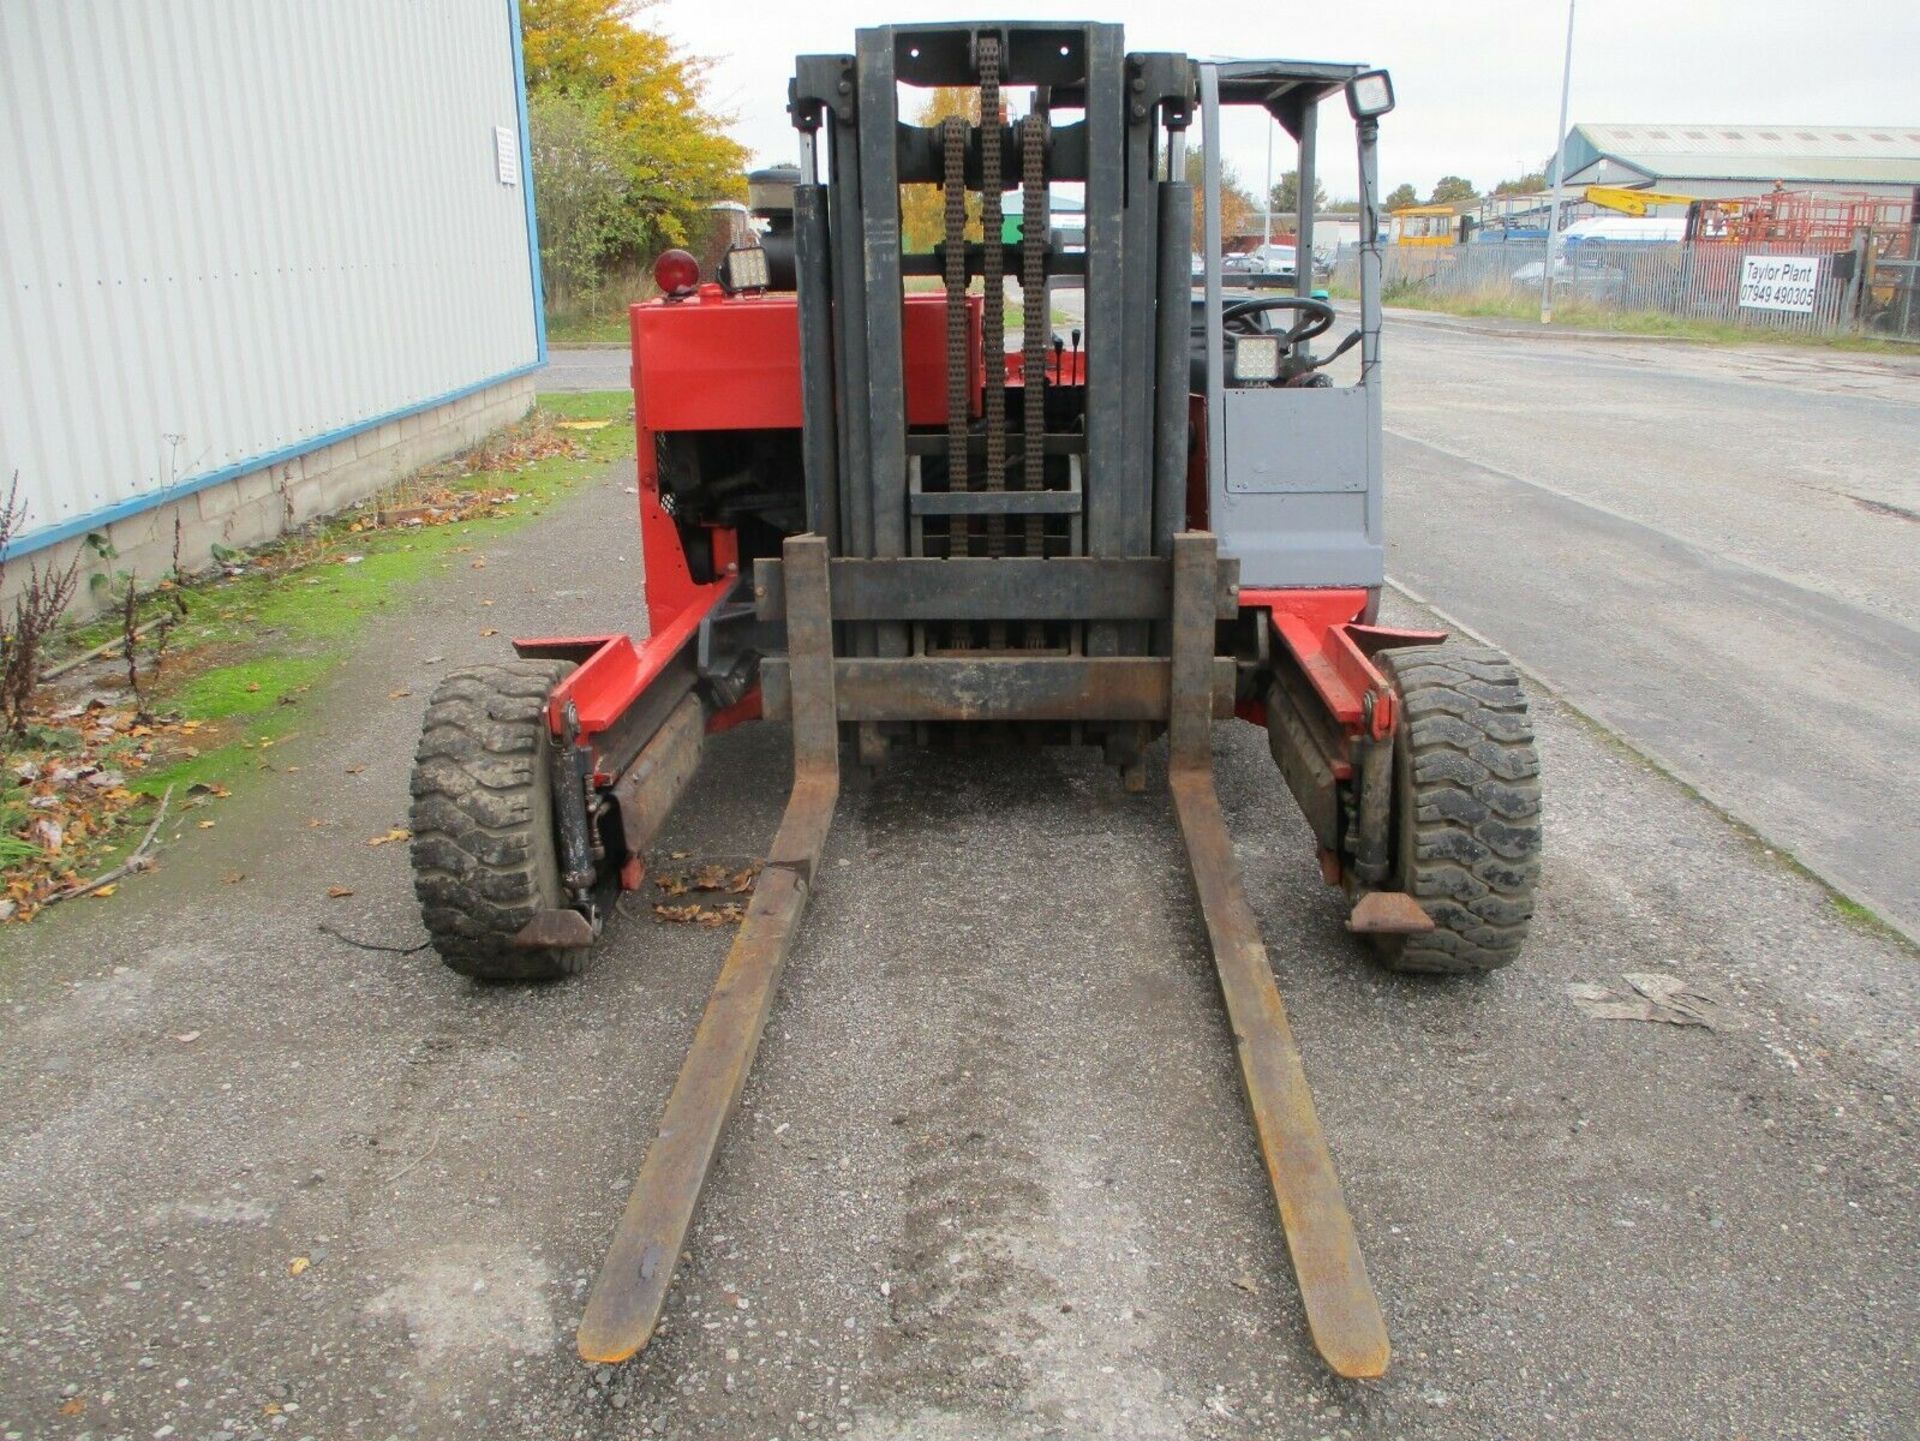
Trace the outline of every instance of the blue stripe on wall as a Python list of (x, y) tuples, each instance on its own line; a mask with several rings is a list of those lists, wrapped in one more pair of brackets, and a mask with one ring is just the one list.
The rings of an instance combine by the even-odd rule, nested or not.
[(383, 425), (440, 407), (499, 384), (536, 372), (544, 361), (499, 374), (417, 404), (407, 406), (320, 435), (121, 502), (86, 513), (18, 538), (5, 554), (5, 558), (27, 554), (249, 474), (280, 464)]

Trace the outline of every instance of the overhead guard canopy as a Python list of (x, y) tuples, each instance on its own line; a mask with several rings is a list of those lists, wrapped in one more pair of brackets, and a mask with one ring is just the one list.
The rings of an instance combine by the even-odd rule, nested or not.
[(1221, 105), (1261, 105), (1298, 141), (1304, 128), (1302, 118), (1307, 108), (1330, 96), (1340, 93), (1348, 81), (1368, 69), (1364, 65), (1280, 60), (1226, 60), (1213, 62), (1218, 73)]

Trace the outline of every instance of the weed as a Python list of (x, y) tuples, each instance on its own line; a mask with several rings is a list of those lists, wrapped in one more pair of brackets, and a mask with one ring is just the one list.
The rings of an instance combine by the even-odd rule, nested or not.
[[(65, 569), (41, 569), (37, 562), (30, 563), (28, 583), (16, 599), (11, 624), (0, 610), (0, 709), (4, 710), (7, 733), (16, 740), (26, 738), (29, 708), (38, 683), (41, 654), (46, 641), (71, 602), (78, 585), (81, 555), (77, 552)], [(14, 471), (4, 502), (0, 502), (0, 583), (4, 582), (5, 562), (15, 536), (23, 531), (28, 509), (18, 498), (19, 475)]]
[[(366, 617), (393, 603), (399, 590), (452, 568), (485, 564), (480, 547), (512, 528), (527, 523), (601, 465), (632, 453), (631, 398), (625, 391), (541, 397), (542, 414), (448, 464), (436, 467), (338, 516), (255, 552), (217, 548), (212, 576), (184, 580), (177, 545), (173, 573), (142, 602), (161, 611), (138, 629), (148, 648), (136, 676), (139, 706), (161, 717), (148, 726), (131, 712), (84, 701), (37, 716), (27, 729), (38, 803), (58, 798), (60, 812), (28, 809), (26, 788), (11, 786), (12, 772), (0, 774), (0, 918), (28, 919), (53, 891), (73, 883), (151, 812), (151, 801), (171, 786), (182, 796), (197, 785), (216, 798), (243, 775), (271, 767), (272, 747), (295, 731), (303, 693), (321, 681), (345, 654), (347, 642)], [(75, 658), (99, 647), (126, 655), (127, 611), (116, 589), (116, 612), (63, 638)], [(89, 767), (123, 772), (125, 784), (102, 788), (54, 779), (62, 769), (84, 777)], [(90, 697), (102, 684), (95, 665), (72, 681), (73, 698)], [(429, 513), (397, 522), (400, 495)], [(610, 422), (597, 428), (569, 430), (556, 424), (562, 418)], [(38, 823), (55, 818), (63, 824), (57, 844)]]

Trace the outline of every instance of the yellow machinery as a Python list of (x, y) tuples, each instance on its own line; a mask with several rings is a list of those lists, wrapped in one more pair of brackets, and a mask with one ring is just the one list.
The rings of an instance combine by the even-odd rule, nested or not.
[(1397, 246), (1446, 246), (1454, 243), (1457, 219), (1454, 208), (1444, 205), (1401, 207), (1391, 212), (1390, 242)]
[(1653, 208), (1663, 206), (1692, 206), (1701, 198), (1689, 195), (1590, 184), (1583, 192), (1583, 199), (1604, 208), (1635, 217), (1646, 217)]

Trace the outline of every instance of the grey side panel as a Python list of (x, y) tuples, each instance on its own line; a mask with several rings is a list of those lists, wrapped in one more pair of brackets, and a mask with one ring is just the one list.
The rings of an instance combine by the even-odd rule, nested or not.
[(1363, 492), (1368, 489), (1372, 468), (1368, 396), (1363, 388), (1351, 387), (1226, 390), (1223, 397), (1223, 412), (1227, 490), (1237, 494), (1327, 492)]
[(1226, 390), (1221, 409), (1225, 484), (1212, 492), (1212, 512), (1223, 555), (1240, 560), (1243, 585), (1255, 588), (1381, 585), (1384, 571), (1384, 553), (1378, 520), (1378, 467), (1368, 417), (1374, 397), (1358, 386), (1321, 389)]

